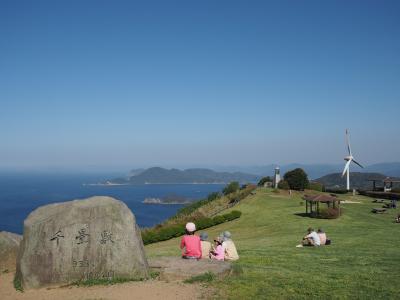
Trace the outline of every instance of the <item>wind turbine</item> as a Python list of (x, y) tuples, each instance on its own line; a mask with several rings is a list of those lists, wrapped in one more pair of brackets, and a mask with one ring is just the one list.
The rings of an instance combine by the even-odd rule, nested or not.
[(342, 175), (342, 178), (346, 173), (347, 175), (347, 190), (350, 190), (350, 181), (349, 177), (350, 173), (350, 170), (349, 170), (351, 162), (353, 162), (362, 168), (364, 168), (361, 164), (354, 160), (354, 158), (352, 155), (349, 137), (349, 133), (347, 128), (346, 131), (346, 141), (349, 155), (344, 158), (345, 161), (347, 161), (344, 168)]

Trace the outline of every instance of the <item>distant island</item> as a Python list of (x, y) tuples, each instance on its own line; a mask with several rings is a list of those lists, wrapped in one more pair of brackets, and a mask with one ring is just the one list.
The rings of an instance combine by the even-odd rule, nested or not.
[(147, 204), (170, 205), (177, 205), (188, 204), (192, 202), (190, 200), (183, 197), (178, 196), (174, 195), (171, 195), (163, 198), (147, 198), (142, 201), (142, 203)]
[(154, 184), (226, 184), (233, 181), (237, 181), (240, 183), (257, 183), (261, 176), (239, 172), (217, 172), (209, 169), (197, 168), (183, 170), (175, 169), (167, 169), (159, 167), (153, 167), (145, 170), (134, 170), (125, 177), (110, 179), (99, 184), (104, 185), (131, 185)]

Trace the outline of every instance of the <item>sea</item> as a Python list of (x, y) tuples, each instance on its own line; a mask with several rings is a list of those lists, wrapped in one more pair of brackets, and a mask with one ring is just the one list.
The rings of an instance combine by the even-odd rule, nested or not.
[(132, 210), (140, 227), (150, 227), (160, 223), (174, 215), (183, 205), (177, 204), (171, 205), (145, 204), (141, 202), (147, 198), (161, 198), (173, 196), (183, 197), (192, 201), (203, 199), (213, 192), (221, 191), (225, 185), (217, 184), (156, 184), (134, 185), (117, 185), (109, 186), (92, 184), (111, 178), (101, 174), (45, 174), (31, 173), (0, 173), (0, 231), (7, 231), (22, 234), (23, 230), (23, 220), (37, 207), (52, 203), (61, 202), (77, 199), (82, 199), (93, 196), (110, 196), (122, 201)]

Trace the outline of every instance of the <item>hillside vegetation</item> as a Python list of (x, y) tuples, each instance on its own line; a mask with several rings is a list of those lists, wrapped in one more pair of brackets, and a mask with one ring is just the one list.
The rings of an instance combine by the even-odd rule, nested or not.
[(257, 187), (253, 185), (248, 185), (240, 189), (237, 184), (237, 190), (233, 191), (228, 190), (227, 187), (234, 186), (238, 183), (233, 182), (226, 187), (223, 191), (228, 194), (224, 195), (220, 193), (212, 193), (205, 199), (195, 202), (180, 209), (176, 215), (157, 225), (151, 228), (144, 228), (141, 232), (142, 238), (145, 245), (152, 243), (166, 240), (183, 235), (185, 232), (184, 228), (187, 222), (195, 222), (198, 229), (205, 229), (221, 223), (228, 222), (238, 218), (241, 216), (241, 212), (233, 210), (226, 212), (227, 208), (231, 208), (237, 205), (242, 200), (246, 198)]
[[(400, 225), (393, 222), (395, 214), (400, 210), (393, 210), (386, 214), (378, 215), (369, 212), (378, 205), (368, 197), (344, 195), (339, 198), (360, 202), (343, 204), (344, 213), (339, 219), (327, 220), (304, 217), (305, 207), (299, 192), (293, 192), (290, 197), (286, 191), (277, 192), (272, 190), (259, 189), (256, 195), (250, 195), (233, 208), (242, 212), (242, 218), (207, 229), (210, 239), (225, 230), (230, 230), (239, 251), (240, 260), (234, 264), (235, 274), (224, 279), (218, 279), (209, 284), (224, 298), (235, 299), (303, 299), (311, 297), (325, 299), (398, 299), (398, 284), (400, 277), (398, 270), (400, 263), (400, 241), (399, 237)], [(333, 241), (333, 245), (317, 248), (295, 248), (306, 231), (307, 226), (322, 227)], [(180, 255), (179, 238), (150, 245), (145, 247), (148, 256)]]

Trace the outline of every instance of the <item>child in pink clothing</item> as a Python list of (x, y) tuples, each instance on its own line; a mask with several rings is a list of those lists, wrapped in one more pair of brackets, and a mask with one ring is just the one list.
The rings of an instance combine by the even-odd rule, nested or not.
[(210, 252), (210, 258), (213, 259), (217, 260), (222, 261), (224, 260), (224, 256), (225, 252), (222, 245), (222, 241), (219, 237), (214, 240), (215, 244), (215, 248)]

